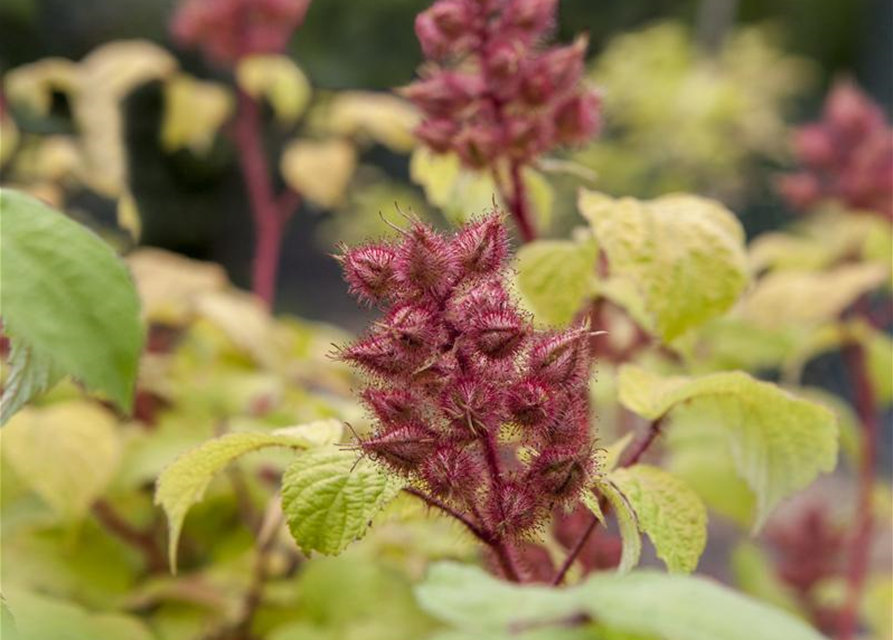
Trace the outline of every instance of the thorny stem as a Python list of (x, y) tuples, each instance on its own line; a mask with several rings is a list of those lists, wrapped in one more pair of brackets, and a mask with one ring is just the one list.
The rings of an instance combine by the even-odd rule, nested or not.
[[(515, 564), (513, 549), (510, 543), (497, 533), (492, 534), (494, 542), (492, 547), (507, 577), (511, 580), (517, 582), (523, 581), (520, 572)], [(485, 458), (491, 477), (494, 493), (499, 496), (503, 495), (503, 483), (495, 436), (488, 432), (482, 441), (484, 448)]]
[(240, 89), (238, 95), (238, 108), (235, 121), (235, 138), (239, 151), (241, 169), (248, 194), (255, 231), (255, 247), (252, 269), (252, 289), (268, 307), (272, 307), (275, 293), (282, 238), (286, 222), (301, 201), (300, 195), (293, 191), (287, 191), (278, 197), (274, 194), (269, 167), (262, 143), (262, 129), (260, 107), (254, 99)]
[(92, 513), (105, 529), (126, 543), (139, 551), (145, 558), (147, 568), (150, 572), (163, 571), (166, 565), (163, 554), (151, 532), (140, 530), (120, 516), (111, 504), (104, 500), (99, 500), (92, 506)]
[(860, 344), (852, 344), (845, 349), (844, 354), (854, 386), (854, 404), (863, 427), (859, 465), (857, 510), (854, 532), (852, 537), (847, 572), (847, 598), (840, 615), (838, 630), (838, 640), (852, 640), (856, 634), (859, 607), (868, 569), (873, 527), (872, 496), (875, 477), (879, 434), (876, 403), (867, 371), (865, 351)]
[[(661, 431), (663, 416), (650, 424), (648, 430), (628, 446), (624, 451), (620, 461), (617, 467), (624, 468), (636, 464), (653, 443)], [(552, 584), (556, 587), (562, 583), (571, 567), (588, 540), (597, 527), (599, 520), (593, 515), (586, 529), (570, 551), (553, 579)], [(608, 504), (601, 504), (603, 512), (608, 508)]]

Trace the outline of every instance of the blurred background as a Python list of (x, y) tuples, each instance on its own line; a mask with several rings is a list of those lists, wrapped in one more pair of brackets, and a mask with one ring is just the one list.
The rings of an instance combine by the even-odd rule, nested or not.
[[(602, 139), (579, 157), (599, 174), (594, 186), (610, 193), (639, 196), (686, 189), (721, 198), (741, 217), (750, 235), (791, 220), (772, 188), (774, 176), (788, 161), (781, 131), (772, 121), (794, 123), (816, 118), (829, 85), (840, 75), (851, 76), (889, 112), (893, 103), (891, 32), (893, 28), (893, 4), (886, 0), (562, 0), (558, 40), (568, 43), (580, 31), (589, 32), (593, 79), (606, 93), (606, 129)], [(161, 82), (140, 86), (125, 101), (125, 140), (132, 192), (143, 220), (140, 244), (161, 247), (223, 264), (237, 285), (249, 286), (252, 226), (233, 144), (219, 135), (208, 153), (170, 152), (157, 143), (164, 112)], [(354, 303), (345, 296), (336, 264), (328, 257), (336, 237), (352, 242), (376, 231), (379, 208), (391, 212), (394, 200), (409, 208), (425, 208), (422, 190), (409, 179), (409, 156), (379, 144), (362, 147), (356, 178), (338, 206), (325, 207), (305, 202), (289, 224), (284, 242), (276, 309), (356, 327), (360, 322)], [(311, 4), (304, 23), (289, 45), (290, 55), (305, 72), (318, 97), (342, 89), (387, 92), (412, 81), (422, 57), (412, 26), (415, 15), (429, 4), (423, 0), (319, 0)], [(51, 56), (79, 60), (106, 42), (146, 38), (173, 52), (184, 71), (203, 79), (225, 79), (225, 73), (209, 64), (196, 52), (173, 44), (168, 27), (175, 5), (171, 0), (4, 0), (0, 5), (0, 65), (4, 71)], [(67, 201), (95, 224), (113, 224), (117, 203), (88, 189), (72, 189)], [(70, 105), (62, 94), (55, 94), (50, 118), (17, 118), (19, 129), (45, 134), (71, 132)], [(556, 234), (575, 224), (572, 190), (562, 190), (558, 179), (550, 227)], [(715, 58), (718, 71), (709, 88), (691, 79), (697, 58)], [(696, 108), (706, 100), (727, 100), (735, 109), (708, 113)], [(287, 132), (272, 127), (268, 144), (275, 150), (283, 145)], [(611, 111), (612, 96), (644, 107)], [(743, 117), (766, 124), (762, 132), (740, 127)], [(675, 156), (669, 152), (662, 166), (658, 149), (685, 147)]]

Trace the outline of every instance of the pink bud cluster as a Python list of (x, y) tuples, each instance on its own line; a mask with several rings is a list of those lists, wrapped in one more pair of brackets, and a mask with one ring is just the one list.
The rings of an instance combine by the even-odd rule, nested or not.
[(375, 430), (357, 444), (360, 449), (391, 472), (404, 476), (422, 491), (460, 512), (493, 539), (523, 535), (542, 523), (553, 506), (573, 504), (594, 470), (589, 424), (588, 387), (590, 360), (588, 326), (579, 326), (561, 331), (536, 330), (508, 293), (506, 281), (509, 241), (501, 216), (495, 212), (470, 223), (449, 237), (414, 219), (397, 243), (369, 244), (344, 251), (340, 258), (351, 292), (362, 301), (382, 306), (385, 314), (366, 335), (341, 349), (339, 357), (359, 368), (370, 382), (361, 395), (373, 418)]
[(555, 24), (557, 0), (437, 0), (434, 5), (417, 17), (415, 28), (424, 53), (431, 63), (422, 68), (421, 79), (405, 88), (403, 93), (422, 110), (425, 117), (416, 132), (418, 137), (436, 152), (455, 151), (469, 167), (492, 166), (499, 157), (523, 165), (558, 145), (578, 145), (594, 138), (600, 127), (600, 98), (596, 92), (581, 85), (587, 41), (583, 36), (570, 45), (546, 49), (540, 44)]
[(803, 167), (801, 171), (784, 177), (780, 183), (780, 191), (794, 208), (805, 209), (824, 199), (837, 200), (852, 208), (876, 212), (893, 220), (893, 130), (886, 122), (881, 108), (851, 82), (842, 81), (837, 83), (829, 95), (825, 104), (822, 120), (802, 127), (796, 132), (794, 140), (795, 153)]
[(284, 50), (294, 31), (301, 26), (311, 0), (187, 0), (180, 7), (175, 15), (171, 28), (174, 39), (183, 46), (200, 48), (207, 57), (222, 65), (228, 66), (245, 56), (255, 54), (278, 53)]

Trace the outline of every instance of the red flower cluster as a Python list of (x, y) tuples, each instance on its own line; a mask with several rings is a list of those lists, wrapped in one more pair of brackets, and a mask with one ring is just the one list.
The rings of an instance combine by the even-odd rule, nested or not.
[(574, 502), (594, 470), (588, 417), (589, 331), (585, 325), (562, 331), (536, 331), (508, 294), (505, 279), (509, 247), (507, 233), (500, 216), (495, 213), (468, 224), (449, 238), (414, 220), (398, 244), (370, 244), (344, 251), (340, 258), (351, 292), (363, 301), (382, 305), (387, 312), (368, 334), (341, 350), (340, 357), (360, 368), (371, 381), (361, 396), (374, 417), (375, 431), (357, 446), (392, 472), (408, 477), (417, 487), (460, 512), (493, 538), (522, 535), (543, 522), (552, 506)]
[(416, 131), (419, 138), (436, 152), (455, 151), (467, 165), (474, 167), (492, 166), (496, 158), (507, 158), (517, 164), (523, 164), (558, 145), (585, 143), (599, 131), (600, 98), (597, 93), (581, 86), (587, 40), (583, 36), (571, 45), (543, 50), (539, 43), (554, 26), (557, 0), (438, 0), (432, 7), (417, 17), (415, 28), (425, 56), (434, 63), (422, 68), (422, 78), (404, 89), (404, 94), (424, 112), (425, 118)]
[(804, 126), (797, 131), (794, 139), (795, 151), (804, 168), (799, 172), (784, 177), (779, 185), (782, 194), (794, 208), (808, 208), (823, 199), (836, 199), (852, 208), (873, 211), (893, 219), (893, 131), (886, 122), (881, 108), (849, 81), (842, 81), (837, 83), (827, 99), (821, 121)]
[(283, 51), (294, 31), (301, 27), (311, 0), (187, 0), (177, 11), (171, 27), (175, 40), (181, 45), (200, 48), (209, 58), (223, 65), (230, 65), (242, 57), (253, 54), (276, 53)]

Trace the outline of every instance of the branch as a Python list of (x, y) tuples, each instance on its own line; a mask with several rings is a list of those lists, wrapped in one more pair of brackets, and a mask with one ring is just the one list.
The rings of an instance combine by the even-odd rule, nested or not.
[(166, 566), (164, 556), (157, 544), (155, 537), (150, 532), (140, 530), (120, 516), (107, 500), (99, 500), (92, 506), (92, 513), (104, 528), (124, 542), (136, 549), (144, 556), (149, 572), (163, 571)]
[(843, 351), (854, 387), (854, 404), (863, 427), (859, 466), (859, 477), (856, 520), (849, 555), (849, 565), (847, 569), (847, 598), (840, 615), (838, 630), (838, 640), (852, 640), (855, 636), (858, 623), (859, 606), (867, 575), (873, 528), (872, 497), (875, 478), (879, 432), (876, 401), (868, 375), (864, 348), (858, 344), (852, 344)]
[(420, 499), (429, 506), (437, 509), (459, 521), (477, 538), (486, 545), (493, 546), (493, 540), (491, 536), (477, 525), (469, 518), (446, 504), (416, 488), (410, 487), (406, 487), (403, 491)]
[(570, 551), (552, 581), (552, 586), (558, 586), (562, 583), (571, 567), (582, 550), (588, 540), (599, 524), (599, 520), (593, 516), (586, 529), (572, 549)]

